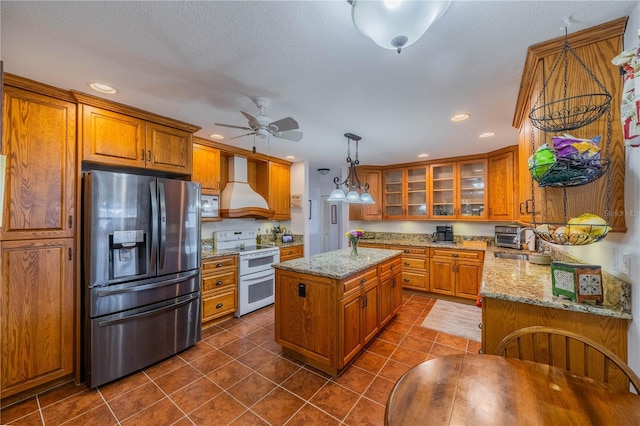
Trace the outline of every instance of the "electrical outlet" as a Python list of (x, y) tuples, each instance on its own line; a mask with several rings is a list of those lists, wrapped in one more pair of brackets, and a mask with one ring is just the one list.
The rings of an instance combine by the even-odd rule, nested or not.
[(630, 275), (630, 257), (628, 253), (623, 253), (622, 257), (623, 263), (623, 268), (622, 272), (627, 275)]
[(615, 248), (613, 248), (612, 251), (612, 267), (614, 272), (619, 272), (618, 257), (617, 258), (618, 252), (619, 251)]

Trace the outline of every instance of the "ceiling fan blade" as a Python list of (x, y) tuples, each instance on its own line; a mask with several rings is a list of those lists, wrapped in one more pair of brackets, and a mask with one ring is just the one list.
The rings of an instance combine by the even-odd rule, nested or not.
[(287, 117), (280, 120), (273, 122), (269, 124), (269, 129), (273, 132), (279, 132), (297, 129), (300, 128), (298, 124), (292, 117)]
[(299, 131), (296, 131), (293, 130), (289, 131), (277, 132), (273, 134), (275, 137), (288, 140), (297, 142), (301, 140), (303, 133)]
[(259, 121), (256, 118), (249, 114), (243, 111), (240, 112), (249, 120), (249, 124), (252, 130), (253, 128), (254, 130), (261, 127), (261, 125)]
[(250, 135), (254, 135), (256, 133), (254, 132), (249, 132), (251, 133), (247, 133), (242, 135), (240, 135), (229, 139), (231, 140), (246, 136)]
[(225, 127), (241, 129), (246, 130), (252, 130), (251, 128), (242, 126), (231, 125), (219, 123), (213, 123), (217, 126), (221, 126)]

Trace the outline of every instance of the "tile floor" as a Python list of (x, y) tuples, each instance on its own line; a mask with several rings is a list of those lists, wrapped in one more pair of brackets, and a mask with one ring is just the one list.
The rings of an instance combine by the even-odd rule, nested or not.
[(203, 341), (188, 350), (137, 373), (95, 389), (71, 383), (2, 409), (0, 413), (0, 423), (18, 425), (227, 425), (383, 425), (386, 401), (395, 382), (411, 367), (425, 360), (442, 355), (465, 352), (477, 353), (481, 343), (419, 327), (436, 300), (422, 296), (405, 294), (401, 310), (392, 322), (340, 377), (333, 378), (311, 367), (281, 355), (281, 347), (274, 342), (274, 308), (268, 307), (238, 319), (231, 320), (203, 331)]

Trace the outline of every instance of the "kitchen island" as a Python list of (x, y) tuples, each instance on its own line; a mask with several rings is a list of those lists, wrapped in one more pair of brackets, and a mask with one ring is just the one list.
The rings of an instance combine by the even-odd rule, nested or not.
[(350, 249), (338, 250), (279, 263), (273, 265), (276, 271), (275, 290), (275, 340), (281, 345), (285, 354), (335, 376), (340, 375), (364, 348), (387, 324), (393, 317), (402, 303), (402, 288), (398, 277), (402, 270), (401, 251), (395, 250), (360, 248), (358, 256), (352, 256)]

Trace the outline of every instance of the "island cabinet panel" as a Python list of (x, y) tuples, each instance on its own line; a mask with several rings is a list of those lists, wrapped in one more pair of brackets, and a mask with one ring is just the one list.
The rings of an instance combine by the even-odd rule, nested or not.
[(275, 303), (277, 307), (275, 339), (278, 343), (282, 345), (284, 349), (292, 350), (301, 355), (312, 364), (336, 364), (337, 330), (337, 289), (334, 281), (330, 279), (276, 270), (276, 284)]
[[(482, 310), (482, 340), (481, 349), (483, 353), (493, 354), (496, 348), (505, 336), (518, 329), (536, 325), (553, 327), (577, 333), (602, 344), (626, 362), (628, 350), (627, 343), (627, 335), (629, 320), (584, 312), (579, 312), (488, 297), (483, 297)], [(611, 377), (611, 384), (620, 390), (628, 391), (628, 381), (623, 377)], [(570, 370), (581, 376), (584, 360), (576, 356), (572, 361)], [(589, 371), (598, 371), (594, 364)], [(554, 358), (561, 356), (558, 352)]]
[(384, 258), (379, 264), (367, 265), (368, 268), (342, 279), (335, 279), (276, 268), (275, 315), (275, 339), (283, 348), (283, 353), (333, 375), (339, 375), (380, 331), (398, 310), (402, 302), (401, 288), (397, 279), (402, 272), (401, 258), (399, 254), (395, 256)]

